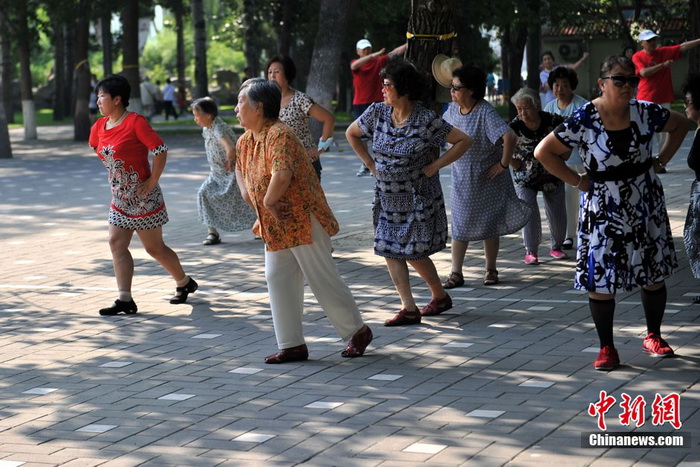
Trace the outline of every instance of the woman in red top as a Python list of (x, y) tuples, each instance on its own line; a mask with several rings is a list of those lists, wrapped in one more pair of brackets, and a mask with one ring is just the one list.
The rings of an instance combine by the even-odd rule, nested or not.
[[(137, 312), (137, 307), (131, 295), (131, 287), (134, 269), (134, 262), (129, 250), (129, 245), (135, 231), (138, 235), (146, 251), (164, 267), (177, 282), (176, 292), (169, 302), (173, 304), (184, 303), (189, 293), (196, 291), (199, 285), (185, 273), (176, 253), (165, 244), (162, 237), (162, 226), (169, 220), (162, 193), (158, 181), (165, 167), (168, 148), (142, 115), (127, 111), (130, 95), (130, 85), (124, 76), (114, 75), (101, 80), (96, 86), (98, 107), (103, 116), (92, 126), (89, 143), (108, 170), (108, 176), (112, 189), (112, 198), (109, 214), (109, 241), (119, 293), (119, 297), (112, 306), (99, 310), (100, 315), (132, 314)], [(153, 152), (154, 156), (152, 169), (148, 159), (149, 152)]]

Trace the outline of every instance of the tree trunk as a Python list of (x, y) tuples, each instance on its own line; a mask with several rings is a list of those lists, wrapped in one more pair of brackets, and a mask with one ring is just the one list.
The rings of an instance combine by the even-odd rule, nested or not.
[(255, 14), (256, 10), (256, 0), (243, 0), (243, 17), (242, 22), (244, 26), (244, 51), (246, 59), (246, 65), (251, 70), (252, 76), (257, 77), (260, 71), (260, 57), (261, 53), (257, 39), (259, 34), (260, 26), (259, 22), (256, 18)]
[[(508, 77), (507, 98), (511, 97), (523, 86), (521, 71), (524, 51), (527, 40), (527, 28), (520, 26), (508, 27), (508, 42), (503, 43), (502, 53), (507, 55), (506, 61), (508, 66), (508, 73), (503, 75)], [(514, 105), (508, 101), (509, 105), (509, 119), (516, 117), (517, 113)]]
[(123, 74), (127, 79), (131, 88), (131, 93), (128, 110), (139, 113), (143, 113), (143, 109), (140, 97), (139, 58), (139, 15), (138, 0), (128, 0), (122, 14), (121, 18), (123, 30), (122, 42), (123, 56)]
[[(311, 97), (321, 106), (333, 112), (332, 101), (336, 88), (337, 79), (340, 68), (343, 41), (349, 20), (353, 2), (346, 0), (322, 0), (320, 5), (319, 18), (319, 27), (317, 32), (306, 90), (307, 94)], [(320, 135), (321, 131), (321, 123), (312, 120), (312, 132), (315, 141)]]
[(64, 37), (64, 26), (62, 21), (60, 24), (56, 24), (54, 28), (54, 56), (53, 79), (53, 83), (48, 83), (53, 85), (53, 121), (60, 121), (64, 119), (66, 115), (66, 111), (61, 93), (65, 86), (65, 69), (63, 65), (65, 60)]
[(182, 0), (176, 0), (174, 3), (174, 12), (176, 27), (175, 26), (176, 38), (176, 49), (177, 77), (180, 85), (185, 85), (185, 65), (184, 32), (183, 5)]
[(18, 5), (19, 9), (18, 24), (18, 37), (22, 38), (19, 42), (18, 50), (19, 54), (20, 70), (20, 84), (24, 130), (24, 140), (35, 140), (38, 138), (37, 133), (35, 110), (32, 88), (32, 79), (30, 67), (31, 54), (30, 45), (32, 41), (29, 34), (27, 4), (26, 0), (21, 0)]
[[(88, 11), (80, 10), (84, 14), (79, 15), (76, 28), (75, 53), (76, 64), (73, 78), (76, 84), (76, 100), (74, 118), (74, 141), (88, 141), (91, 127), (91, 123), (89, 111), (90, 79), (90, 68), (88, 60), (89, 34), (89, 22), (90, 16)], [(81, 2), (82, 7), (89, 10), (89, 2)]]
[[(283, 4), (280, 12), (280, 17), (278, 23), (280, 26), (278, 29), (278, 53), (283, 55), (290, 56), (292, 39), (291, 41), (293, 24), (292, 23), (292, 0), (282, 0)], [(325, 19), (323, 17), (319, 23), (319, 27)]]
[(111, 21), (111, 13), (107, 12), (100, 19), (101, 36), (102, 40), (103, 62), (103, 69), (104, 77), (106, 77), (113, 74), (112, 42)]
[[(454, 12), (455, 0), (411, 0), (411, 13), (408, 24), (407, 32), (416, 35), (431, 35), (435, 36), (449, 34), (455, 32), (452, 20)], [(435, 101), (436, 82), (432, 76), (432, 62), (436, 55), (440, 54), (451, 55), (453, 39), (422, 38), (413, 38), (408, 40), (408, 47), (405, 57), (424, 73), (428, 84), (424, 98), (426, 105), (433, 108)]]
[[(14, 115), (13, 96), (13, 92), (12, 87), (15, 68), (9, 34), (0, 34), (0, 65), (2, 69), (0, 79), (0, 84), (2, 84), (2, 102), (6, 111), (7, 123), (15, 123)], [(6, 23), (7, 19), (6, 15), (0, 12), (0, 30), (7, 32), (10, 26)]]
[(73, 78), (75, 59), (75, 21), (67, 21), (64, 26), (64, 43), (65, 59), (63, 64), (64, 68), (64, 87), (61, 93), (64, 100), (64, 109), (67, 114), (74, 114), (75, 108), (74, 95), (75, 97), (75, 82)]
[(540, 85), (539, 71), (541, 48), (541, 35), (540, 0), (527, 0), (526, 4), (528, 12), (529, 23), (527, 45), (527, 86), (537, 91)]
[[(690, 39), (700, 38), (700, 0), (690, 0), (690, 16), (689, 20), (690, 24)], [(688, 51), (689, 63), (689, 70), (697, 71), (700, 70), (700, 48), (696, 47)]]
[(194, 30), (194, 62), (195, 84), (192, 93), (194, 98), (200, 98), (208, 95), (208, 84), (207, 61), (206, 26), (203, 3), (203, 0), (191, 0), (191, 6)]

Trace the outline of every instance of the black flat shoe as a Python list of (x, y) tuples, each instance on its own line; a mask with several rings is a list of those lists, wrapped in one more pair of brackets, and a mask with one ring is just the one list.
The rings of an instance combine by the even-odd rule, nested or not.
[(213, 245), (220, 244), (221, 242), (220, 235), (217, 233), (209, 233), (206, 238), (202, 243), (204, 245)]
[(138, 308), (133, 299), (129, 301), (122, 301), (117, 299), (112, 306), (105, 308), (99, 310), (99, 314), (103, 316), (111, 316), (116, 315), (119, 313), (123, 313), (128, 315), (137, 313)]
[(180, 304), (185, 303), (189, 294), (194, 292), (198, 289), (198, 285), (195, 280), (190, 277), (188, 283), (183, 287), (176, 287), (176, 294), (168, 301), (172, 304)]

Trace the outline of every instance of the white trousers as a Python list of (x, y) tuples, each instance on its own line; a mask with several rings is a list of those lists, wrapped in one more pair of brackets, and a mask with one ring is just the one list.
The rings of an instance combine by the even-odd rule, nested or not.
[(270, 305), (278, 348), (285, 349), (304, 344), (302, 325), (304, 289), (305, 278), (318, 302), (341, 338), (345, 341), (349, 340), (364, 324), (351, 291), (341, 278), (332, 257), (330, 237), (316, 218), (312, 215), (312, 244), (271, 252), (265, 251), (265, 273), (268, 286)]

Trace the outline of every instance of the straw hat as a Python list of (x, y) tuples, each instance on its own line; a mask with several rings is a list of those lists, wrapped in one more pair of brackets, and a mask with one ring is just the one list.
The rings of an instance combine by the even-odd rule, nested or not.
[(432, 63), (432, 73), (437, 82), (444, 87), (449, 88), (452, 82), (452, 72), (456, 69), (462, 66), (462, 62), (457, 58), (453, 57), (449, 57), (443, 54), (438, 54), (434, 59)]

